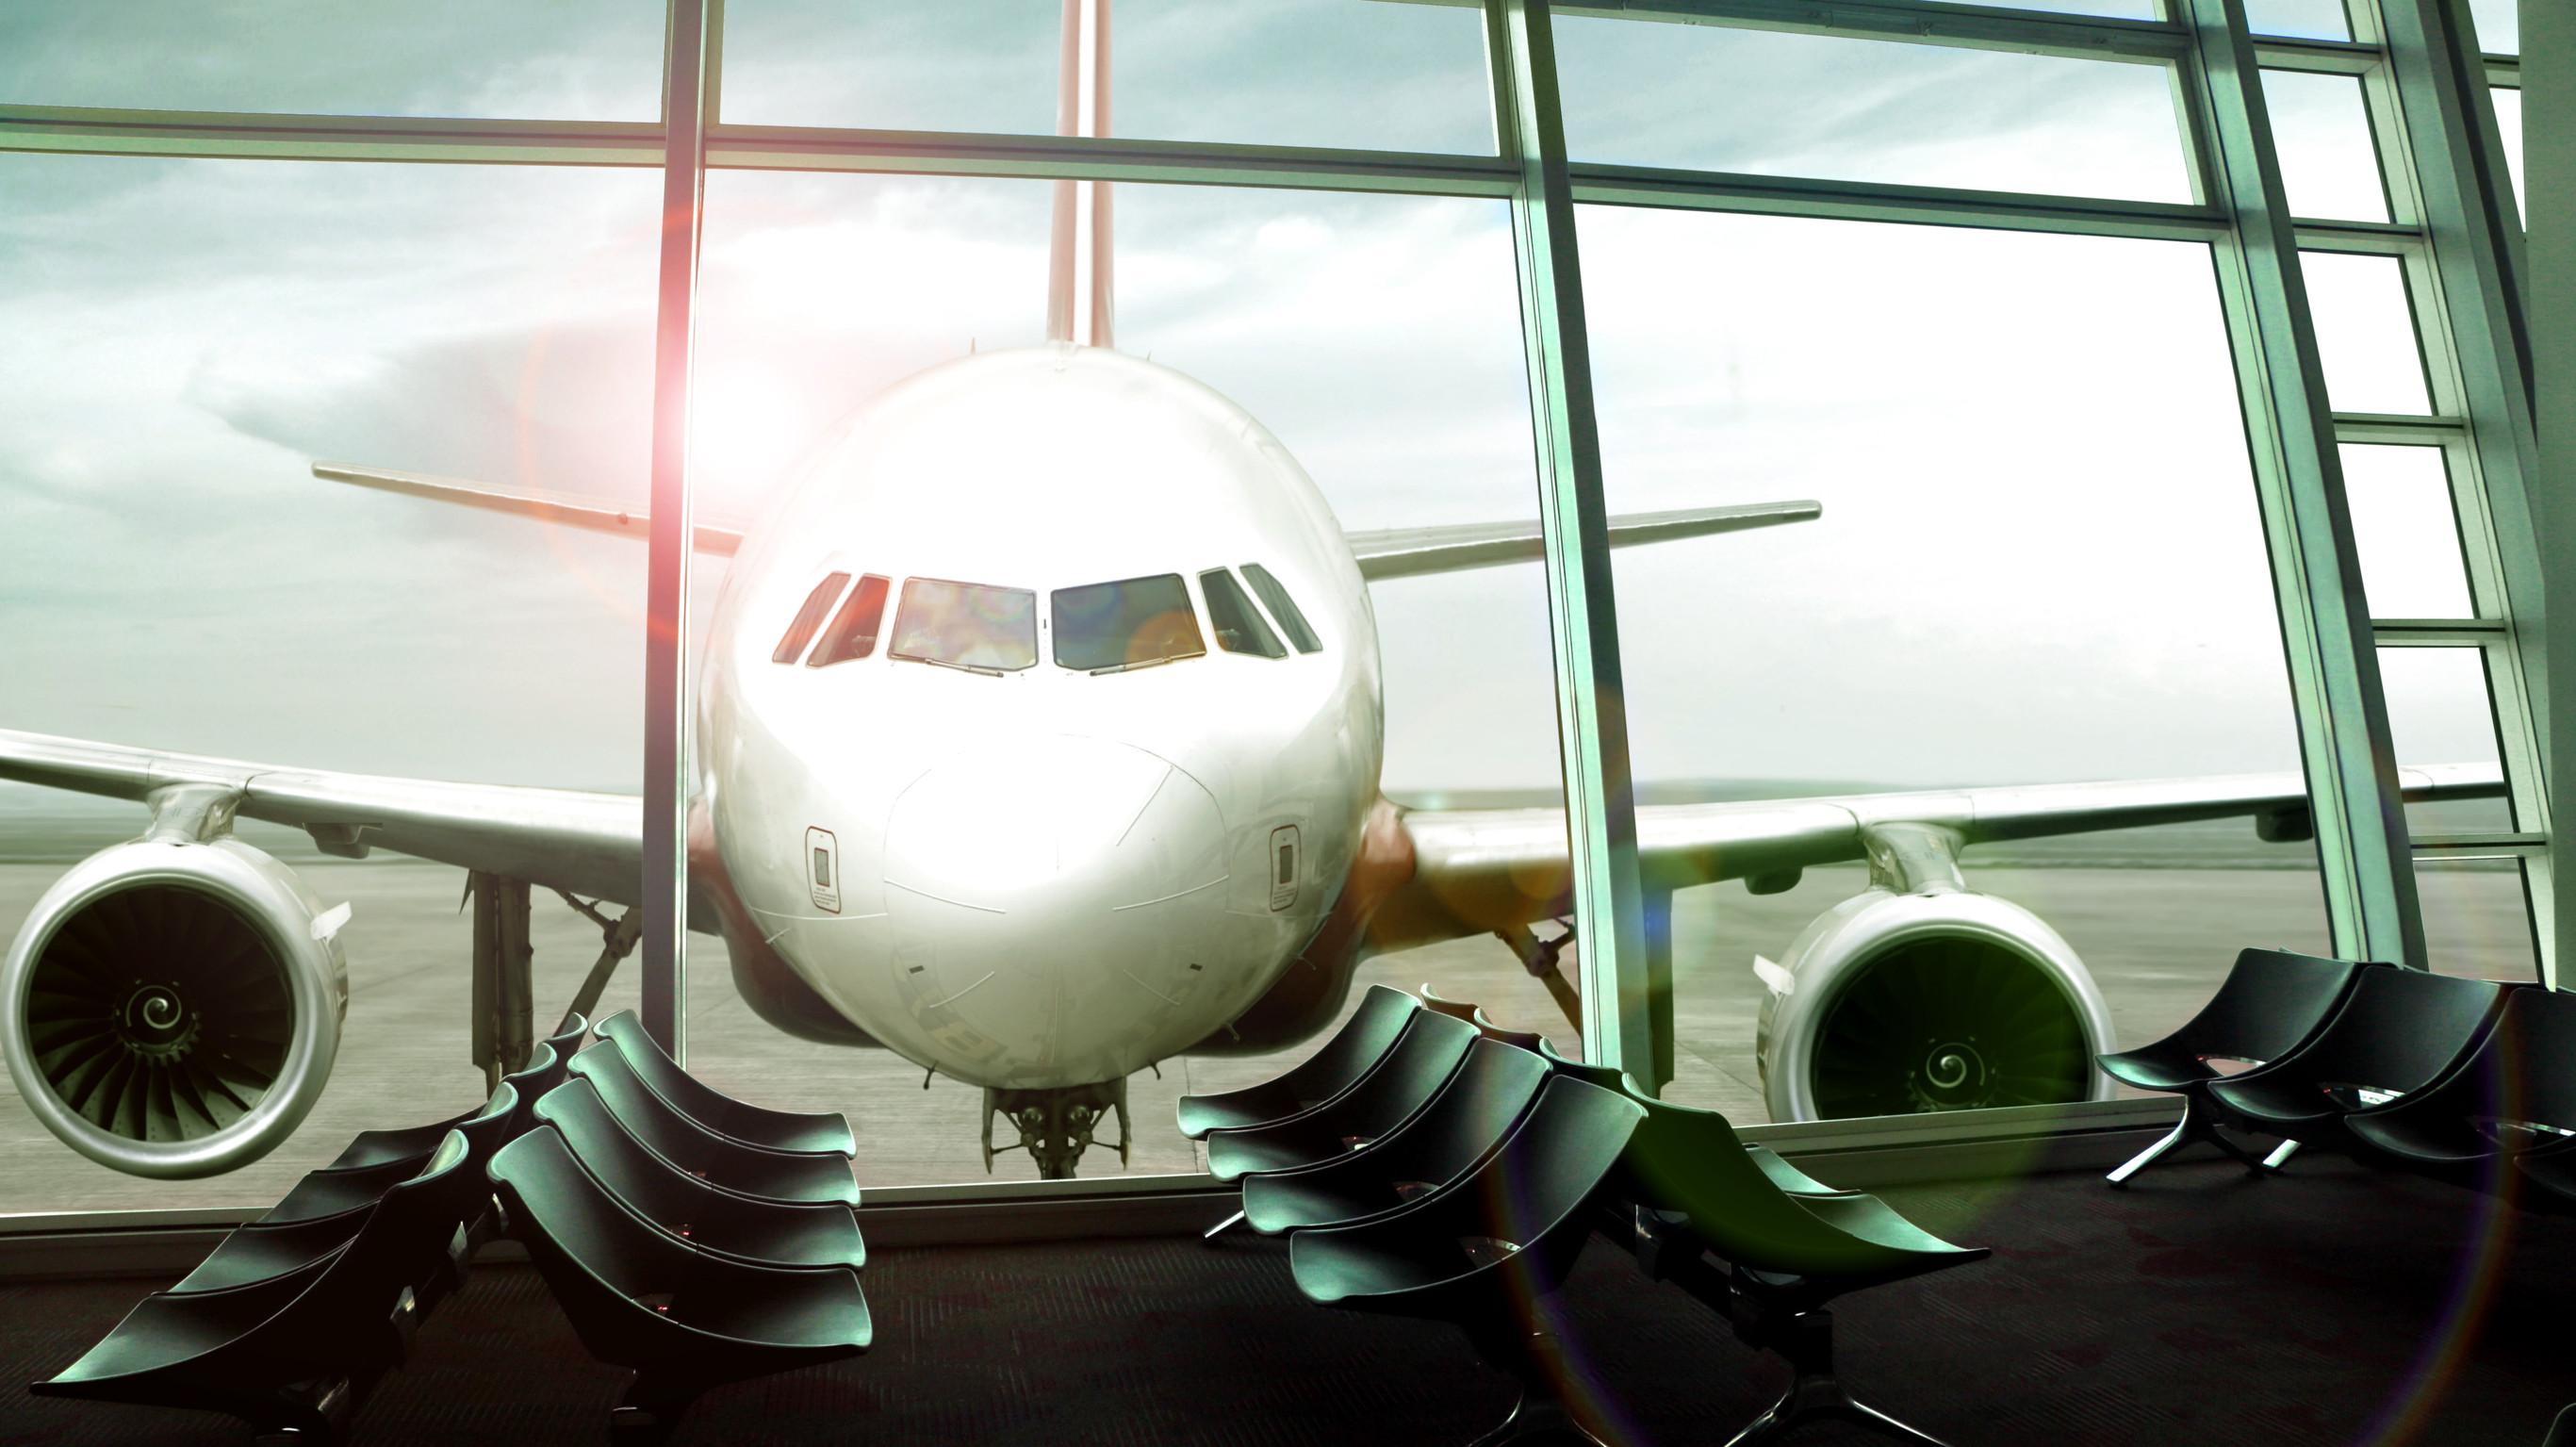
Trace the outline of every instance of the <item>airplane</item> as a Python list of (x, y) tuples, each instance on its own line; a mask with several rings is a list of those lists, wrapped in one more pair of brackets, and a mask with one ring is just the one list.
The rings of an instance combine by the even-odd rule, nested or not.
[[(1568, 883), (1566, 822), (1560, 809), (1406, 811), (1380, 792), (1383, 722), (1373, 583), (1541, 557), (1536, 521), (1348, 533), (1288, 449), (1243, 408), (1179, 371), (1107, 346), (1105, 246), (1093, 250), (1094, 344), (1072, 340), (1066, 185), (1060, 189), (1049, 342), (940, 363), (869, 399), (755, 519), (697, 518), (693, 546), (733, 560), (714, 611), (696, 697), (688, 927), (723, 937), (735, 986), (756, 1014), (797, 1038), (881, 1049), (985, 1093), (984, 1154), (1000, 1115), (1048, 1178), (1067, 1177), (1113, 1113), (1127, 1154), (1126, 1078), (1171, 1057), (1281, 1052), (1332, 1024), (1363, 959), (1450, 939), (1498, 934), (1563, 1002)], [(630, 796), (319, 771), (0, 730), (0, 777), (147, 803), (149, 829), (74, 866), (35, 904), (0, 967), (0, 1052), (33, 1114), (77, 1152), (124, 1172), (167, 1179), (213, 1175), (256, 1160), (291, 1135), (327, 1083), (347, 1002), (342, 923), (289, 868), (231, 835), (236, 817), (304, 828), (326, 852), (360, 858), (377, 847), (564, 894), (609, 929), (609, 948), (574, 1006), (585, 1010), (635, 933), (577, 898), (634, 906), (641, 892), (641, 801)], [(1811, 923), (1767, 982), (1756, 1048), (1773, 1120), (2109, 1098), (2093, 1054), (2116, 1046), (2108, 1009), (2074, 950), (2034, 913), (1966, 886), (1957, 855), (1965, 844), (2250, 814), (2266, 839), (2308, 838), (2303, 778), (2286, 773), (1638, 807), (1650, 955), (1668, 1025), (1671, 892), (1733, 878), (1778, 893), (1809, 867), (1866, 858), (1871, 884)], [(323, 461), (317, 477), (641, 538), (643, 512), (614, 501)], [(1821, 504), (1795, 500), (1613, 518), (1614, 547), (1818, 520)], [(2406, 770), (2409, 801), (2500, 795), (2495, 765)]]

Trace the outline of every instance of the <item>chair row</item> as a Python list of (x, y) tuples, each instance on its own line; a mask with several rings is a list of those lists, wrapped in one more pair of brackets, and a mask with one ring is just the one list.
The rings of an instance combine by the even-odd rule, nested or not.
[(1264, 1234), (1289, 1233), (1292, 1274), (1309, 1299), (1331, 1306), (1448, 1320), (1463, 1331), (1485, 1361), (1520, 1382), (1521, 1401), (1485, 1443), (1547, 1433), (1588, 1435), (1563, 1404), (1564, 1361), (1545, 1305), (1594, 1233), (1627, 1250), (1650, 1279), (1670, 1280), (1725, 1316), (1744, 1342), (1785, 1356), (1793, 1371), (1788, 1393), (1732, 1440), (1739, 1445), (1771, 1440), (1817, 1418), (1837, 1418), (1913, 1443), (1935, 1440), (1851, 1399), (1832, 1369), (1830, 1299), (1857, 1289), (1983, 1259), (1985, 1249), (1957, 1247), (1921, 1231), (1876, 1198), (1819, 1184), (1767, 1149), (1745, 1146), (1722, 1115), (1654, 1101), (1620, 1072), (1564, 1059), (1537, 1036), (1500, 1029), (1469, 1005), (1372, 987), (1347, 1025), (1301, 1066), (1259, 1087), (1180, 1102), (1181, 1129), (1205, 1141), (1211, 1171), (1243, 1183), (1243, 1221)]
[(854, 1144), (844, 1117), (771, 1112), (722, 1095), (683, 1071), (629, 1014), (601, 1022), (604, 1046), (573, 1058), (570, 1081), (537, 1104), (533, 1128), (496, 1154), (488, 1170), (510, 1224), (589, 1352), (635, 1374), (609, 1419), (612, 1442), (663, 1441), (696, 1396), (717, 1385), (857, 1355), (871, 1345), (872, 1323), (858, 1279), (866, 1255), (855, 1217)]
[[(2293, 1144), (2332, 1149), (2373, 1166), (2402, 1170), (2516, 1198), (2536, 1209), (2576, 1215), (2576, 995), (2527, 986), (2249, 948), (2205, 1008), (2170, 1037), (2139, 1050), (2100, 1057), (2104, 1068), (2129, 1084), (2183, 1096), (2185, 1116), (2170, 1135), (2109, 1175), (2115, 1185), (2182, 1143), (2208, 1140), (2253, 1166), (2279, 1166)], [(2262, 1162), (2219, 1133), (2223, 1128), (2280, 1138), (2290, 1144)], [(2219, 1061), (2253, 1062), (2250, 1068), (2224, 1074)]]
[(576, 1014), (473, 1113), (420, 1127), (361, 1133), (331, 1164), (308, 1173), (274, 1208), (229, 1234), (197, 1268), (170, 1289), (149, 1295), (77, 1363), (30, 1389), (40, 1395), (218, 1411), (241, 1417), (267, 1440), (332, 1441), (377, 1379), (404, 1360), (420, 1322), (461, 1283), (472, 1252), (497, 1226), (484, 1167), (529, 1121), (531, 1106), (567, 1077), (566, 1059), (588, 1029)]

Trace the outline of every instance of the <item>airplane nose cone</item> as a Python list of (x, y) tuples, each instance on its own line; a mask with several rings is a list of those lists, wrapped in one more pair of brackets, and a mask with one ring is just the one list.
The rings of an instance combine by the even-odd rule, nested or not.
[(1225, 830), (1216, 801), (1198, 781), (1155, 754), (1110, 740), (1062, 736), (1000, 754), (953, 756), (912, 783), (889, 814), (883, 859), (899, 986), (923, 1026), (987, 1084), (1078, 1084), (1125, 1074), (1171, 1048), (1161, 1037), (1189, 1028), (1190, 998), (1205, 980), (1226, 902)]

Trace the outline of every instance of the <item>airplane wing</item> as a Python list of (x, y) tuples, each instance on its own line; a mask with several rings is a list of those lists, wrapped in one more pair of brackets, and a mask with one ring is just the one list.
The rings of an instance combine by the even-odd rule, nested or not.
[(637, 797), (514, 786), (442, 782), (299, 769), (0, 730), (0, 778), (143, 802), (156, 790), (178, 784), (213, 784), (240, 791), (239, 816), (306, 829), (325, 852), (358, 858), (374, 847), (626, 904), (636, 903), (641, 875), (641, 801)]
[[(315, 462), (310, 469), (317, 478), (536, 519), (560, 525), (643, 540), (649, 515), (639, 507), (610, 499), (541, 490), (516, 490), (484, 482), (333, 462)], [(1370, 581), (1491, 566), (1544, 557), (1540, 523), (1534, 521), (1423, 527), (1347, 534), (1365, 579)], [(1821, 516), (1821, 503), (1794, 501), (1623, 515), (1609, 519), (1610, 545), (1622, 547), (1813, 520)], [(693, 521), (693, 548), (700, 552), (730, 557), (737, 551), (749, 526), (748, 520), (700, 512)]]
[[(1971, 844), (2244, 816), (2286, 823), (2277, 838), (2302, 838), (2307, 803), (2302, 775), (2286, 773), (1925, 791), (1770, 801), (1641, 806), (1636, 810), (1641, 873), (1650, 888), (1671, 889), (1735, 878), (1788, 877), (1806, 867), (1864, 859), (1869, 853), (1863, 831), (1883, 823), (1916, 822), (1946, 827)], [(1412, 880), (1389, 896), (1370, 928), (1378, 950), (1393, 951), (1561, 916), (1569, 909), (1566, 821), (1558, 808), (1414, 812), (1404, 817), (1416, 861)], [(2505, 792), (2499, 765), (2477, 764), (2403, 768), (2399, 778), (2407, 802), (2500, 797)]]
[[(1544, 552), (1540, 523), (1530, 522), (1455, 525), (1347, 533), (1347, 537), (1366, 581), (1462, 570), (1543, 558)], [(1622, 515), (1608, 519), (1610, 546), (1622, 547), (1813, 520), (1821, 516), (1821, 503), (1803, 500)]]
[[(644, 509), (611, 499), (540, 490), (515, 490), (477, 481), (340, 463), (315, 462), (311, 470), (317, 478), (515, 515), (564, 526), (644, 540), (650, 523)], [(700, 552), (729, 557), (736, 553), (749, 526), (746, 519), (697, 511), (693, 519), (693, 549)]]

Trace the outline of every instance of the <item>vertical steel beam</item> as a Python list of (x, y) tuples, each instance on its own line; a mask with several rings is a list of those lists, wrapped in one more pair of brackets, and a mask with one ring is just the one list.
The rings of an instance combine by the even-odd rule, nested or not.
[(2240, 0), (2189, 0), (2175, 9), (2194, 28), (2195, 50), (2184, 77), (2209, 136), (2207, 190), (2235, 219), (2230, 235), (2213, 247), (2282, 625), (2333, 946), (2344, 957), (2427, 965), (2404, 815), (2322, 369), (2255, 55)]
[[(2524, 177), (2528, 207), (2526, 292), (2536, 453), (2529, 488), (2546, 589), (2562, 600), (2576, 598), (2576, 7), (2557, 0), (2522, 5)], [(2551, 759), (2551, 857), (2553, 881), (2566, 881), (2567, 907), (2555, 911), (2553, 969), (2544, 977), (2554, 988), (2570, 987), (2566, 972), (2576, 968), (2576, 786), (2566, 782), (2576, 758), (2576, 619), (2567, 626), (2538, 629), (2549, 664), (2543, 727), (2544, 757)]]
[(664, 95), (665, 154), (658, 286), (645, 639), (641, 1015), (648, 1032), (676, 1058), (684, 1058), (683, 959), (687, 896), (688, 723), (687, 672), (687, 571), (690, 554), (690, 393), (694, 356), (694, 301), (702, 238), (704, 152), (711, 28), (717, 18), (716, 0), (669, 0)]
[(1653, 989), (1646, 946), (1616, 613), (1576, 236), (1547, 0), (1485, 0), (1489, 68), (1500, 153), (1521, 167), (1511, 208), (1537, 467), (1583, 1004), (1585, 1057), (1649, 1078), (1655, 1071)]
[[(2364, 79), (2395, 219), (2422, 226), (2426, 244), (2407, 259), (2407, 276), (2436, 410), (2466, 422), (2466, 437), (2449, 458), (2456, 488), (2475, 489), (2493, 565), (2481, 582), (2480, 613), (2506, 619), (2510, 632), (2487, 650), (2487, 668), (2516, 829), (2559, 835), (2550, 825), (2552, 716), (2547, 615), (2534, 483), (2538, 475), (2523, 231), (2481, 57), (2464, 5), (2448, 0), (2346, 0), (2354, 35), (2383, 44), (2387, 59)], [(2554, 977), (2558, 948), (2550, 910), (2552, 859), (2527, 859), (2526, 880), (2544, 978)]]

